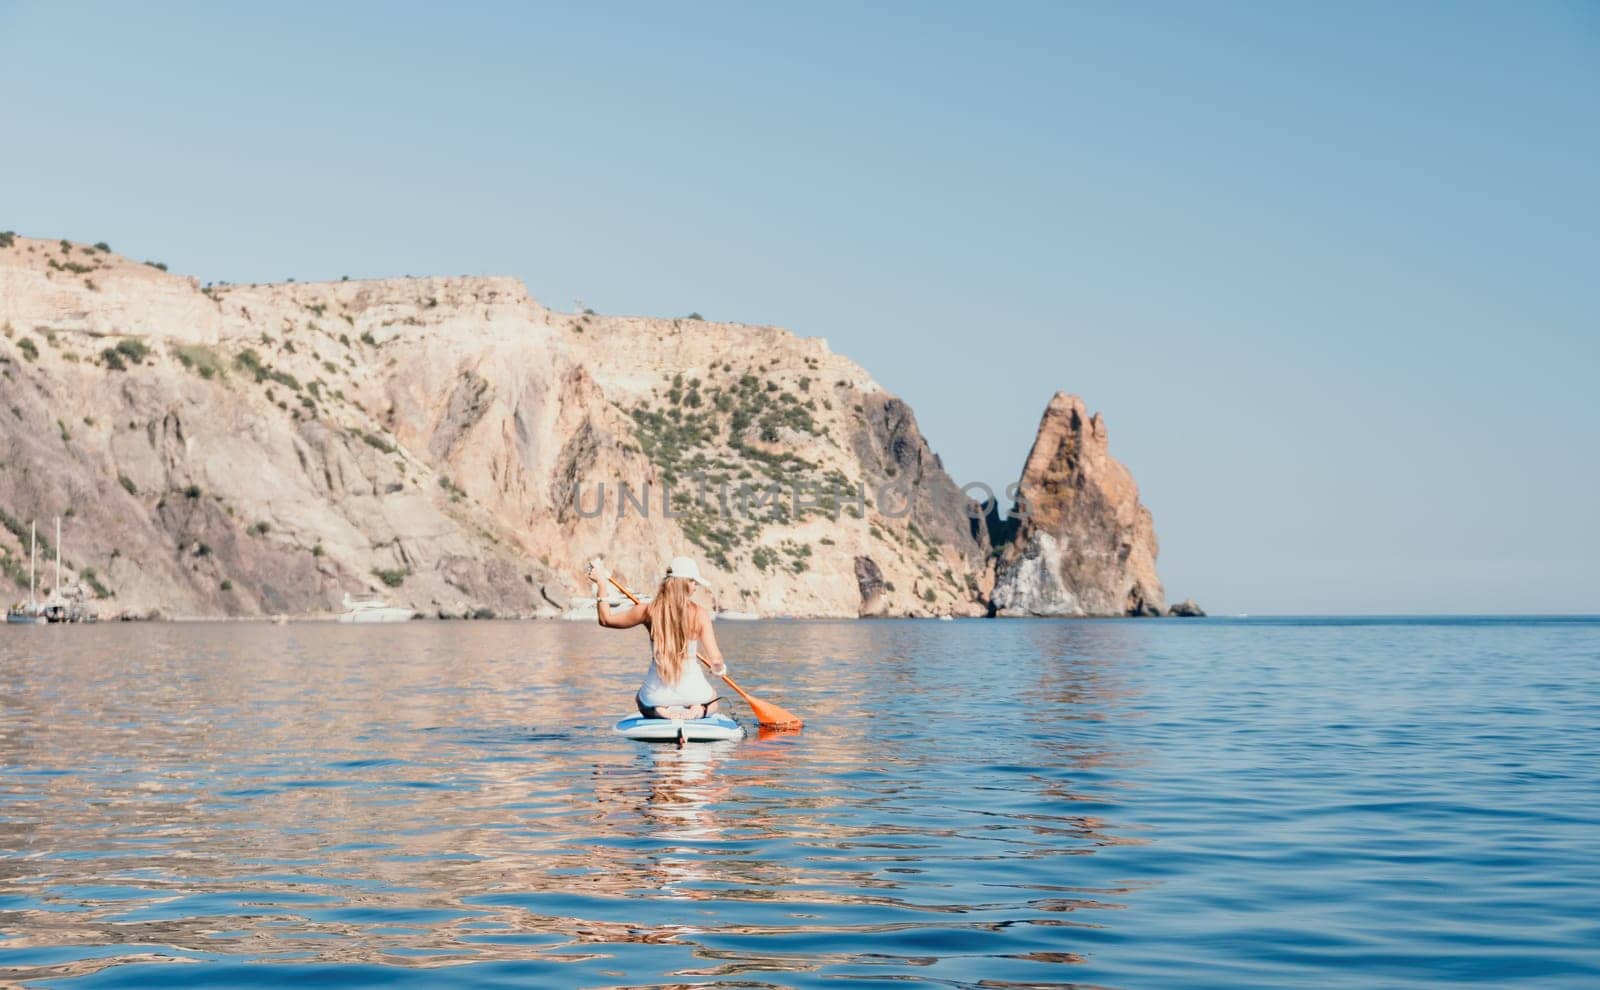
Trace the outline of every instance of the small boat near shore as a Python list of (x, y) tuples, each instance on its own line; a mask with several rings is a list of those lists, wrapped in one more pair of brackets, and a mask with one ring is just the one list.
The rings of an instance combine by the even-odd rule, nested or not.
[(68, 596), (63, 593), (61, 573), (61, 522), (59, 516), (56, 520), (56, 579), (50, 599), (40, 603), (36, 597), (36, 584), (37, 544), (35, 526), (30, 522), (29, 598), (27, 602), (18, 602), (7, 610), (6, 623), (11, 624), (78, 623), (98, 621), (98, 614), (87, 603), (81, 584), (71, 590), (73, 595)]
[(41, 603), (40, 608), (46, 621), (50, 623), (93, 623), (98, 621), (98, 613), (80, 599), (56, 597), (45, 603)]
[[(596, 622), (598, 618), (598, 598), (585, 596), (573, 598), (569, 608), (560, 614), (559, 618), (564, 621), (583, 622)], [(613, 608), (622, 608), (628, 604), (620, 599), (608, 598), (606, 603)], [(647, 604), (652, 598), (643, 596), (639, 601)]]
[(10, 624), (42, 624), (48, 621), (41, 605), (36, 599), (35, 575), (37, 552), (35, 526), (30, 522), (30, 556), (29, 579), (29, 596), (27, 602), (18, 602), (9, 608), (6, 615), (6, 621)]
[(6, 623), (11, 624), (44, 624), (49, 621), (41, 604), (35, 601), (17, 602), (6, 612)]
[(337, 618), (340, 623), (389, 623), (409, 621), (416, 616), (416, 612), (409, 608), (390, 606), (382, 599), (352, 599), (347, 592), (343, 598), (343, 605), (346, 611)]

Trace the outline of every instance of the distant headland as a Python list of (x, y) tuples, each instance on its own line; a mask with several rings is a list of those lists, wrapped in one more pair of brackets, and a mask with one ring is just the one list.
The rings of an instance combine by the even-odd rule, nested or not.
[(0, 410), (0, 581), (27, 589), (28, 522), (66, 516), (63, 580), (85, 589), (105, 617), (221, 617), (332, 614), (348, 594), (376, 594), (428, 617), (557, 617), (581, 607), (576, 571), (598, 553), (639, 586), (673, 553), (702, 559), (718, 610), (756, 616), (1157, 616), (1167, 614), (1153, 522), (1128, 471), (1110, 455), (1105, 422), (1073, 394), (1054, 395), (1011, 493), (957, 487), (921, 433), (912, 410), (825, 342), (768, 326), (550, 311), (513, 278), (433, 277), (261, 285), (209, 284), (93, 245), (0, 233), (0, 364), (8, 407)]

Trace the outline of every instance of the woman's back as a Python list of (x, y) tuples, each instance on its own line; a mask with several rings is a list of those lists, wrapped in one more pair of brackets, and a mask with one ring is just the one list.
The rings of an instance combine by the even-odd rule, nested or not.
[[(697, 567), (689, 557), (674, 557), (653, 601), (642, 605), (635, 597), (633, 609), (614, 616), (602, 597), (596, 604), (600, 624), (613, 628), (628, 628), (641, 624), (646, 626), (651, 640), (651, 660), (637, 698), (641, 713), (650, 718), (700, 718), (713, 713), (720, 698), (702, 668), (700, 657), (720, 676), (725, 669), (708, 612), (691, 599), (700, 581)], [(602, 581), (614, 582), (598, 560), (591, 562), (589, 575), (595, 582), (597, 599)]]
[(699, 651), (698, 639), (693, 639), (686, 642), (687, 658), (675, 682), (669, 681), (658, 664), (653, 645), (651, 661), (638, 695), (641, 704), (656, 708), (705, 704), (717, 697), (717, 692), (706, 677), (703, 666), (694, 657)]

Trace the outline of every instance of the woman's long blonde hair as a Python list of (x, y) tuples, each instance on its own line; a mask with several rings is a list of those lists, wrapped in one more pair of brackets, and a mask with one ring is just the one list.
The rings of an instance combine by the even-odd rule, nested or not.
[(690, 579), (669, 577), (663, 580), (654, 599), (646, 606), (646, 617), (649, 622), (653, 649), (653, 663), (661, 679), (668, 684), (676, 684), (680, 678), (686, 663), (691, 663), (695, 660), (687, 655), (691, 618), (693, 583)]

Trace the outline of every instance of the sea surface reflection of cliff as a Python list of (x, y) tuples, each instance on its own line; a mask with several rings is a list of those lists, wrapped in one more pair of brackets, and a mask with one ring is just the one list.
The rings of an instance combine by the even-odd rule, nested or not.
[(1136, 690), (1121, 678), (1119, 626), (835, 622), (738, 624), (723, 633), (742, 680), (807, 716), (806, 732), (685, 748), (640, 745), (609, 734), (644, 670), (644, 638), (563, 624), (205, 625), (83, 628), (61, 636), (8, 637), (0, 648), (1, 757), (6, 800), (0, 830), (8, 938), (0, 948), (0, 979), (85, 975), (118, 966), (188, 961), (459, 966), (514, 964), (518, 978), (589, 982), (735, 977), (739, 974), (924, 975), (980, 954), (1007, 971), (1039, 978), (1078, 958), (1072, 931), (1105, 924), (1128, 888), (1081, 866), (1096, 850), (1137, 839), (1117, 822), (1111, 777), (1123, 757), (1101, 725), (1122, 716)]

